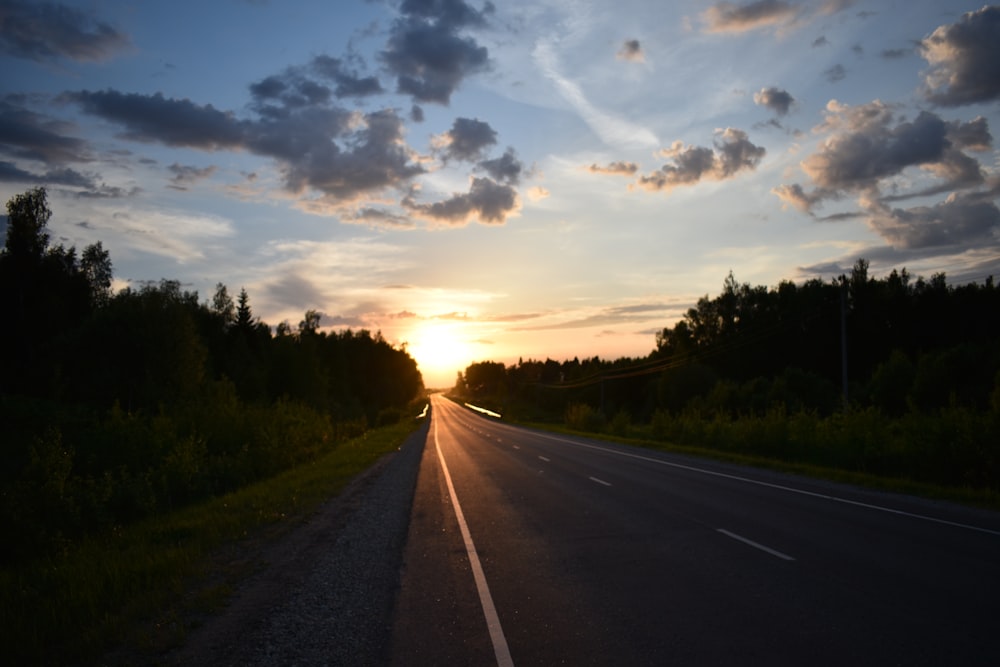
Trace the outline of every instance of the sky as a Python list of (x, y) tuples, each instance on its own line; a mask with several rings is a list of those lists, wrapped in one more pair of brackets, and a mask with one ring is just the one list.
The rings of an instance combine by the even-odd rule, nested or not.
[(654, 0), (282, 0), (90, 0), (79, 2), (0, 1), (0, 196), (3, 200), (42, 184), (50, 195), (52, 241), (80, 249), (99, 240), (112, 257), (117, 289), (170, 278), (208, 301), (221, 281), (234, 297), (245, 287), (254, 313), (272, 326), (287, 320), (294, 329), (309, 309), (321, 313), (321, 328), (377, 331), (415, 356), (428, 386), (447, 388), (470, 362), (644, 356), (654, 349), (656, 332), (674, 324), (703, 296), (715, 297), (730, 270), (738, 282), (766, 286), (839, 276), (863, 256), (875, 278), (904, 267), (916, 277), (944, 272), (954, 284), (1000, 277), (1000, 156), (991, 135), (1000, 125), (1000, 7), (945, 0), (677, 2)]

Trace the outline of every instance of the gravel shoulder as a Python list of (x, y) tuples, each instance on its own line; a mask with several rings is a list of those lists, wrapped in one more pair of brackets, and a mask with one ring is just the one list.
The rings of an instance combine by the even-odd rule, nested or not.
[(233, 557), (252, 566), (253, 574), (238, 583), (226, 606), (215, 615), (193, 620), (196, 625), (182, 646), (164, 658), (167, 665), (209, 664), (216, 665), (375, 665), (388, 663), (393, 604), (399, 587), (400, 571), (416, 481), (429, 426), (429, 419), (398, 449), (357, 478), (337, 497), (324, 504), (311, 519), (274, 540), (248, 546)]

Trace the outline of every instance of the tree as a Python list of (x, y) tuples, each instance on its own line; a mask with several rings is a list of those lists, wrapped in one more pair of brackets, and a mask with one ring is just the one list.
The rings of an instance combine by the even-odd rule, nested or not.
[(238, 305), (236, 311), (236, 326), (240, 331), (249, 332), (254, 328), (256, 321), (249, 305), (249, 299), (248, 294), (245, 288), (241, 288), (237, 301)]
[(311, 309), (306, 311), (304, 318), (298, 325), (299, 334), (314, 334), (318, 332), (320, 322), (322, 315), (316, 310)]
[(213, 296), (211, 307), (212, 311), (222, 319), (223, 325), (227, 328), (236, 321), (236, 308), (227, 288), (223, 283), (219, 282), (216, 286), (216, 290)]
[(112, 265), (108, 251), (104, 250), (102, 243), (98, 242), (85, 248), (81, 257), (80, 268), (85, 277), (90, 288), (91, 301), (94, 306), (103, 307), (110, 301), (112, 280), (113, 276)]
[(47, 204), (47, 193), (44, 187), (38, 187), (22, 194), (16, 195), (7, 202), (8, 224), (4, 252), (10, 256), (24, 260), (40, 261), (48, 248), (49, 239), (46, 228), (52, 213)]

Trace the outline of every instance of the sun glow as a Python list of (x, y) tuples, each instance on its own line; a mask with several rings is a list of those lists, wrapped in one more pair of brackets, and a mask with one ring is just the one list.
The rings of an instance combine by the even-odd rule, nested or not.
[(464, 370), (471, 362), (471, 346), (465, 342), (461, 323), (446, 323), (441, 322), (425, 325), (411, 333), (407, 350), (416, 361), (423, 376), (425, 385), (429, 388), (449, 388), (454, 385), (456, 373)]

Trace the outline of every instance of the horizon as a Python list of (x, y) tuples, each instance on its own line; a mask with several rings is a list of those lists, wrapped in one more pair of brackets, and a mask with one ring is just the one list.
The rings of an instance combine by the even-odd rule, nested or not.
[(9, 0), (0, 19), (0, 54), (5, 72), (0, 103), (0, 193), (4, 200), (41, 184), (49, 191), (51, 242), (80, 248), (100, 240), (112, 257), (117, 289), (169, 278), (209, 300), (219, 281), (234, 295), (246, 288), (254, 314), (272, 327), (316, 309), (323, 330), (366, 329), (411, 352), (429, 388), (449, 388), (470, 363), (489, 360), (646, 357), (655, 348), (655, 332), (674, 325), (701, 296), (715, 297), (730, 271), (739, 283), (767, 286), (847, 275), (858, 258), (868, 259), (873, 278), (904, 267), (915, 277), (945, 273), (952, 283), (980, 282), (1000, 272), (1000, 157), (991, 133), (1000, 123), (1000, 7), (946, 2), (855, 2), (851, 0), (652, 3), (476, 2), (433, 0), (274, 3), (246, 0), (215, 4), (103, 2), (37, 3)]

